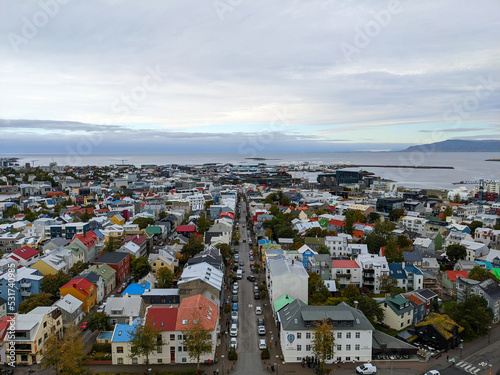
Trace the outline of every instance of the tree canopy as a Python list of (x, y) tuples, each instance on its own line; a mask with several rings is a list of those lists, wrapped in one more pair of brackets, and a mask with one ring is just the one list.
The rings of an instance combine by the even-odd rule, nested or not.
[(314, 356), (318, 359), (319, 365), (319, 374), (325, 374), (325, 363), (328, 358), (333, 357), (334, 353), (334, 346), (335, 342), (334, 331), (333, 325), (329, 324), (325, 318), (323, 318), (322, 322), (317, 324), (313, 330), (312, 345), (312, 349)]
[(138, 225), (140, 229), (144, 229), (148, 227), (149, 225), (153, 225), (155, 224), (155, 220), (153, 218), (139, 217), (140, 218), (136, 218), (132, 223), (133, 224), (138, 224)]
[(392, 221), (396, 221), (405, 214), (403, 209), (394, 209), (389, 212), (389, 219)]
[(146, 366), (149, 365), (149, 355), (154, 351), (155, 351), (158, 345), (158, 332), (154, 330), (151, 324), (146, 320), (144, 323), (138, 324), (131, 334), (130, 343), (131, 343), (130, 354), (130, 358), (135, 357), (144, 356), (146, 361)]
[(155, 275), (155, 277), (157, 284), (157, 288), (171, 288), (173, 284), (173, 281), (175, 277), (174, 273), (167, 267), (163, 267), (159, 269), (158, 269)]
[(384, 236), (372, 233), (365, 237), (365, 242), (367, 246), (368, 250), (369, 253), (374, 254), (379, 254), (380, 250), (380, 248), (385, 246), (387, 244), (387, 240)]
[(320, 305), (324, 303), (331, 295), (329, 291), (325, 285), (324, 282), (318, 274), (314, 272), (308, 272), (309, 276), (308, 282), (308, 286), (309, 304), (314, 305)]
[(53, 275), (49, 274), (44, 276), (41, 283), (41, 288), (42, 292), (52, 295), (52, 298), (55, 300), (57, 297), (60, 288), (71, 280), (70, 276), (61, 271), (59, 271)]
[(465, 246), (457, 244), (453, 244), (446, 247), (446, 256), (450, 261), (455, 262), (462, 259), (465, 259), (467, 255), (467, 249)]
[(488, 279), (493, 279), (497, 284), (499, 281), (493, 273), (485, 269), (480, 266), (475, 266), (470, 270), (468, 275), (469, 279), (477, 280), (480, 281), (484, 281)]
[(199, 370), (200, 358), (202, 355), (211, 352), (212, 348), (212, 343), (210, 331), (204, 330), (199, 319), (193, 319), (193, 322), (197, 322), (191, 324), (190, 329), (183, 332), (184, 339), (183, 344), (186, 348), (188, 352), (190, 358), (196, 359), (197, 363), (197, 370)]
[(150, 272), (152, 268), (148, 261), (149, 260), (145, 257), (139, 257), (131, 260), (131, 272), (135, 280), (138, 281), (144, 277)]
[(89, 324), (88, 326), (91, 331), (101, 330), (104, 331), (112, 330), (111, 326), (108, 322), (108, 316), (103, 312), (97, 312), (93, 314), (92, 314), (89, 319)]
[(398, 244), (396, 239), (392, 236), (388, 241), (386, 245), (384, 250), (384, 254), (386, 258), (388, 263), (399, 263), (403, 262), (404, 259), (402, 251), (398, 248)]
[(34, 294), (30, 295), (27, 299), (20, 303), (18, 307), (18, 312), (21, 314), (25, 314), (29, 312), (37, 307), (42, 306), (51, 306), (53, 302), (51, 294), (41, 292), (43, 293)]

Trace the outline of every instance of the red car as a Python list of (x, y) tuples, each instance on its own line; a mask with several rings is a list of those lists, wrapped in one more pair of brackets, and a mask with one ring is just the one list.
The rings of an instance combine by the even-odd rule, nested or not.
[(83, 321), (80, 326), (80, 330), (84, 331), (87, 330), (88, 326), (88, 322), (87, 321)]
[(122, 293), (125, 289), (125, 287), (123, 286), (121, 286), (117, 289), (117, 293)]

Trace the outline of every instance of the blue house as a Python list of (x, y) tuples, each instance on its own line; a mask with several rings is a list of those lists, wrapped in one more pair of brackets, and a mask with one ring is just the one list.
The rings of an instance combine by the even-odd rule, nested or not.
[(299, 254), (301, 254), (302, 258), (303, 265), (306, 270), (309, 270), (311, 267), (311, 262), (310, 262), (312, 258), (317, 252), (313, 250), (308, 246), (307, 245), (303, 245), (302, 247), (298, 249)]
[(129, 295), (143, 295), (145, 292), (150, 290), (151, 284), (149, 283), (142, 283), (140, 284), (136, 283), (132, 283), (124, 290), (122, 294), (124, 295), (128, 294)]
[[(9, 301), (7, 312), (8, 314), (17, 312), (19, 304), (25, 300), (30, 296), (34, 294), (39, 294), (41, 291), (40, 285), (43, 277), (37, 269), (22, 267), (17, 269), (12, 273), (7, 272), (0, 275), (0, 297), (1, 297)], [(14, 297), (14, 299), (10, 298), (8, 297)], [(13, 277), (15, 281), (12, 280)]]

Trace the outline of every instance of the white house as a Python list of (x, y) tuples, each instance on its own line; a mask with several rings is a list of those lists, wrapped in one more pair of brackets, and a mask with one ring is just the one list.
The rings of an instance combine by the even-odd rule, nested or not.
[(417, 217), (408, 216), (404, 216), (398, 223), (399, 228), (414, 232), (421, 233), (425, 231), (425, 224), (427, 220), (423, 218)]
[(325, 246), (329, 247), (330, 255), (333, 257), (339, 257), (348, 255), (347, 252), (348, 242), (347, 237), (343, 236), (326, 236), (325, 239)]
[(380, 293), (380, 282), (381, 276), (389, 275), (389, 269), (388, 264), (386, 258), (373, 254), (360, 254), (356, 260), (359, 265), (360, 265), (362, 274), (362, 286), (368, 288), (372, 292), (376, 294)]

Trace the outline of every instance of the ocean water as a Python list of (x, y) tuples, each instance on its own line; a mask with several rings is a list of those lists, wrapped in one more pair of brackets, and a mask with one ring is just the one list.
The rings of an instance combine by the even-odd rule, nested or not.
[[(365, 167), (356, 169), (365, 169), (381, 177), (398, 181), (399, 186), (440, 189), (450, 189), (455, 187), (454, 182), (484, 179), (500, 180), (500, 162), (485, 161), (492, 158), (500, 159), (500, 149), (498, 153), (466, 152), (438, 152), (428, 151), (406, 152), (363, 152), (341, 153), (264, 153), (256, 155), (260, 160), (250, 159), (244, 154), (122, 154), (22, 154), (0, 154), (0, 157), (19, 157), (19, 164), (31, 163), (36, 166), (43, 165), (48, 165), (52, 162), (56, 162), (60, 165), (78, 165), (82, 166), (91, 165), (101, 166), (125, 163), (139, 166), (143, 164), (155, 164), (159, 165), (174, 164), (194, 165), (208, 163), (230, 163), (238, 165), (251, 165), (264, 162), (268, 165), (282, 165), (295, 164), (307, 162), (311, 165), (341, 163), (380, 165), (451, 166), (455, 169), (420, 169)], [(306, 176), (315, 179), (315, 174), (310, 174), (306, 172)], [(470, 187), (473, 185), (464, 185)]]

